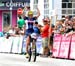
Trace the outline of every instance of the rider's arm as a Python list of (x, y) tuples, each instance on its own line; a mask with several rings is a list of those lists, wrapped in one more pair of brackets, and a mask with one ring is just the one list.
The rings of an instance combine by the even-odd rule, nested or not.
[(40, 11), (37, 7), (37, 14), (36, 18), (38, 18), (40, 15)]

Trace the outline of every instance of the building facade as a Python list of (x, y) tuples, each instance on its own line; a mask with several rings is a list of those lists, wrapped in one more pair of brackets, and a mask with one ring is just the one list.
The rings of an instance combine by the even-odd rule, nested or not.
[(6, 30), (7, 31), (10, 26), (15, 26), (17, 23), (17, 9), (19, 8), (23, 8), (27, 5), (30, 4), (30, 0), (1, 0), (0, 3), (0, 31)]
[(53, 22), (51, 23), (55, 24), (56, 17), (57, 15), (57, 19), (60, 19), (66, 15), (69, 15), (70, 17), (75, 16), (75, 0), (32, 0), (30, 1), (31, 9), (35, 12), (33, 13), (37, 14), (36, 9), (38, 7), (40, 11), (41, 15), (38, 20), (40, 24), (41, 23), (42, 25), (42, 19), (45, 17), (49, 17), (49, 19), (52, 15)]

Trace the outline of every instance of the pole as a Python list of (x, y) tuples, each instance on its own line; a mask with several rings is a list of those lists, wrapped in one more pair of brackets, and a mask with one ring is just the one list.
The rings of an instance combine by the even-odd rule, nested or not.
[[(50, 39), (51, 34), (49, 34), (48, 39), (48, 45), (50, 52), (51, 53), (52, 53), (53, 45), (50, 45), (51, 42), (50, 41), (51, 37)], [(52, 26), (51, 28), (52, 22), (52, 17), (54, 16), (51, 16), (50, 20), (49, 29), (49, 33), (52, 29)], [(56, 16), (56, 21), (57, 19), (57, 14)]]
[[(12, 26), (12, 6), (10, 6), (10, 20), (11, 24), (10, 22), (11, 25), (9, 26)], [(10, 3), (12, 3), (12, 0), (10, 0)]]
[[(49, 24), (49, 34), (51, 30), (52, 19), (52, 16), (51, 16)], [(50, 33), (48, 39), (48, 44), (50, 44)]]

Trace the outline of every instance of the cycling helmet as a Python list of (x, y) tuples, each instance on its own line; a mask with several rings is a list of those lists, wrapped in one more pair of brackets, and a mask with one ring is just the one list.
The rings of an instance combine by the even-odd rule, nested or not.
[(33, 14), (33, 12), (31, 11), (29, 11), (28, 14), (29, 15)]

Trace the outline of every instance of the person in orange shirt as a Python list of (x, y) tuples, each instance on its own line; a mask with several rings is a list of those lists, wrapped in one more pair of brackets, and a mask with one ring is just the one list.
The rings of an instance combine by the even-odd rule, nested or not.
[(55, 27), (52, 23), (51, 25), (51, 20), (48, 18), (46, 18), (49, 26), (49, 30), (48, 39), (48, 44), (49, 52), (48, 56), (52, 57), (53, 44), (53, 40), (54, 32), (54, 27)]
[(49, 30), (48, 20), (46, 18), (42, 20), (44, 21), (43, 22), (44, 26), (41, 28), (41, 32), (42, 42), (43, 52), (43, 56), (47, 57), (48, 55), (49, 50), (48, 47), (48, 42)]

